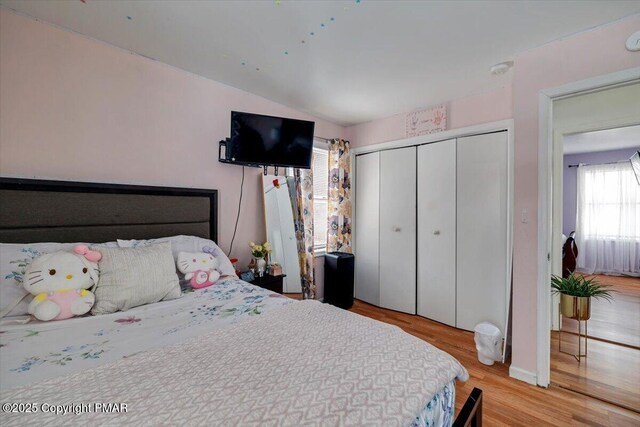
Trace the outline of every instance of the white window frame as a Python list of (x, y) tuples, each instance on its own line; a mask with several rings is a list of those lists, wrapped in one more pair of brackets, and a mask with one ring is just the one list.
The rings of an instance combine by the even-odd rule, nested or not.
[[(329, 149), (328, 144), (324, 141), (314, 139), (314, 144), (313, 149), (314, 153), (318, 151), (323, 151), (328, 153)], [(322, 245), (315, 245), (315, 237), (314, 235), (314, 256), (323, 256), (326, 252), (326, 242)], [(316, 213), (315, 208), (315, 204), (316, 200), (322, 200), (327, 202), (327, 208), (328, 206), (328, 195), (325, 197), (319, 197), (314, 193), (313, 197), (314, 203), (314, 221)], [(313, 171), (313, 178), (316, 179), (316, 171)], [(326, 178), (328, 183), (328, 178), (329, 171), (327, 167), (327, 174)]]

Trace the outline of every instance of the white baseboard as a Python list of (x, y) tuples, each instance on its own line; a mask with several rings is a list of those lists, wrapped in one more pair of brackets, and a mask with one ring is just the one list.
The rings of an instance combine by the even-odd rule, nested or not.
[(511, 365), (509, 369), (509, 376), (518, 380), (523, 381), (529, 384), (533, 385), (537, 385), (537, 374)]

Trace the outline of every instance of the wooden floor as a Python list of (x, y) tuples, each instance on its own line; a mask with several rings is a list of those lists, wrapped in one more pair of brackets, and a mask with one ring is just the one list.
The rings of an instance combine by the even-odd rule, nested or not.
[(477, 360), (472, 333), (453, 328), (416, 316), (409, 315), (375, 307), (357, 300), (351, 311), (368, 317), (399, 326), (407, 332), (430, 343), (454, 356), (466, 367), (470, 375), (470, 380), (465, 383), (458, 383), (456, 390), (456, 413), (459, 411), (473, 387), (480, 387), (484, 393), (483, 421), (485, 426), (640, 426), (640, 414), (579, 394), (554, 386), (545, 390), (508, 377), (508, 366), (501, 364), (487, 366), (480, 364)]
[[(640, 350), (591, 339), (589, 339), (587, 356), (579, 364), (573, 356), (558, 352), (558, 332), (552, 332), (551, 351), (551, 380), (552, 384), (604, 400), (640, 412)], [(562, 350), (577, 353), (577, 336), (563, 334)]]
[[(591, 310), (592, 314), (588, 324), (589, 336), (597, 338), (640, 348), (640, 278), (597, 275), (586, 277), (593, 277), (600, 283), (609, 285), (614, 292), (612, 301), (593, 299)], [(576, 322), (571, 319), (563, 319), (563, 330), (576, 330)]]
[[(596, 339), (588, 339), (588, 355), (580, 364), (571, 356), (558, 352), (558, 332), (552, 332), (551, 355), (551, 384), (611, 402), (623, 407), (640, 412), (640, 278), (605, 276), (595, 276), (600, 283), (609, 284), (615, 292), (612, 302), (592, 300), (592, 315), (588, 323), (589, 336)], [(577, 337), (569, 334), (563, 334), (563, 350), (577, 352)], [(563, 319), (563, 330), (577, 331), (577, 321), (570, 319)], [(616, 341), (625, 345), (616, 345)], [(613, 341), (614, 343), (606, 342), (601, 340)]]

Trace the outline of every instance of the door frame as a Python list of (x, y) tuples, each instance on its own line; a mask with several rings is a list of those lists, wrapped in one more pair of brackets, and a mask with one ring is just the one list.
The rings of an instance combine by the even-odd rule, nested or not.
[(538, 184), (537, 277), (537, 322), (536, 351), (537, 355), (536, 380), (537, 385), (548, 388), (550, 381), (551, 310), (551, 295), (550, 288), (552, 243), (553, 173), (553, 102), (559, 99), (578, 95), (600, 90), (619, 85), (628, 84), (640, 79), (640, 67), (636, 67), (563, 85), (558, 87), (543, 90), (539, 91), (538, 162)]
[[(563, 164), (563, 156), (564, 138), (570, 134), (589, 132), (640, 125), (640, 117), (631, 113), (623, 116), (607, 117), (585, 123), (573, 123), (569, 125), (559, 125), (553, 122), (552, 165), (553, 169), (552, 192), (552, 233), (551, 250), (552, 274), (561, 275), (562, 265), (562, 243), (564, 213), (563, 198), (564, 187)], [(551, 308), (552, 330), (557, 332), (560, 326), (559, 295), (553, 295)], [(604, 91), (621, 86), (627, 85), (614, 85), (604, 89)]]

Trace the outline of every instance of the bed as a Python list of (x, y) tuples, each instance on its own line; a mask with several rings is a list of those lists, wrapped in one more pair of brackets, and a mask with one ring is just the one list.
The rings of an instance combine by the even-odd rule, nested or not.
[[(3, 323), (0, 327), (0, 400), (3, 404), (2, 425), (78, 423), (161, 425), (451, 425), (453, 421), (456, 379), (465, 381), (469, 374), (453, 357), (395, 327), (315, 301), (295, 301), (247, 283), (228, 275), (213, 286), (184, 294), (179, 299), (140, 306), (123, 312), (51, 322)], [(0, 183), (0, 243), (106, 241), (118, 239), (145, 239), (186, 234), (216, 241), (218, 232), (216, 190), (187, 189), (1, 178)], [(481, 391), (474, 388), (454, 425), (481, 425)], [(69, 203), (79, 204), (83, 208), (69, 216)]]

